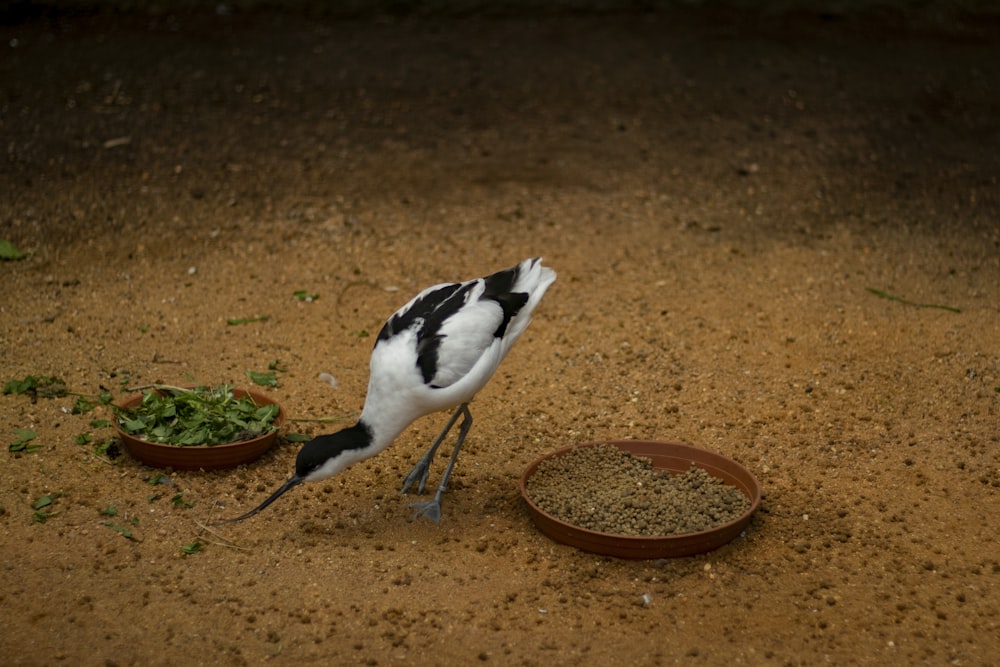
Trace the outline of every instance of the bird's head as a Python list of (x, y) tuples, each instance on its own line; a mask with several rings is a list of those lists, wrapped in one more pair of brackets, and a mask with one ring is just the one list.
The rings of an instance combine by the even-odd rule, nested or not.
[(373, 455), (370, 432), (362, 423), (334, 433), (319, 435), (306, 443), (299, 451), (296, 460), (296, 476), (311, 482), (320, 481), (336, 475), (350, 466)]
[(257, 514), (290, 489), (304, 482), (313, 482), (323, 480), (335, 475), (351, 465), (372, 455), (371, 446), (371, 436), (367, 427), (360, 423), (335, 433), (319, 435), (306, 443), (297, 454), (295, 474), (290, 478), (270, 496), (254, 509), (238, 517), (224, 521), (225, 523), (241, 521)]

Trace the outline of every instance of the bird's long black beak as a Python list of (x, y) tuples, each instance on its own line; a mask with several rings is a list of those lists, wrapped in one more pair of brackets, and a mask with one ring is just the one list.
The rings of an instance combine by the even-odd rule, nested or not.
[(219, 524), (237, 522), (242, 521), (255, 515), (273, 503), (276, 499), (287, 491), (305, 481), (305, 478), (294, 475), (279, 488), (270, 496), (258, 506), (252, 510), (238, 517), (220, 521)]

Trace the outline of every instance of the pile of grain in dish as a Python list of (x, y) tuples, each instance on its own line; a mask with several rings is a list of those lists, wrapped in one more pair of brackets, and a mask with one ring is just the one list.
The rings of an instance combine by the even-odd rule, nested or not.
[(636, 536), (662, 536), (700, 532), (736, 519), (749, 508), (750, 501), (740, 490), (726, 484), (694, 465), (685, 473), (654, 470), (651, 460), (633, 455), (609, 443), (574, 449), (563, 455), (542, 461), (527, 482), (527, 493), (538, 508), (563, 521), (585, 529), (605, 533)]

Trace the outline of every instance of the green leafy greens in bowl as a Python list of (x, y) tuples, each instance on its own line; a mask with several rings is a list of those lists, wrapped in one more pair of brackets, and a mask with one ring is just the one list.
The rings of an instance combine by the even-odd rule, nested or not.
[(224, 385), (187, 388), (164, 385), (155, 385), (144, 389), (141, 401), (136, 406), (119, 408), (116, 415), (117, 426), (126, 434), (151, 442), (185, 447), (219, 445), (256, 439), (277, 429), (275, 422), (280, 410), (276, 403), (259, 404), (249, 395), (235, 396), (231, 386)]

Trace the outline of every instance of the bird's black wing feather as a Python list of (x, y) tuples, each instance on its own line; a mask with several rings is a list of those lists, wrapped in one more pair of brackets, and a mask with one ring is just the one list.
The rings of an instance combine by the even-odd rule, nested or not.
[(448, 284), (434, 289), (414, 300), (408, 309), (399, 311), (389, 318), (378, 335), (376, 343), (380, 340), (385, 340), (407, 329), (415, 330), (417, 339), (417, 363), (425, 382), (430, 383), (436, 374), (438, 365), (438, 353), (441, 337), (440, 330), (444, 321), (459, 311), (466, 302), (474, 282)]
[(499, 338), (504, 336), (509, 321), (520, 311), (530, 296), (525, 292), (511, 292), (518, 276), (519, 266), (515, 266), (495, 273), (485, 277), (485, 287), (484, 292), (480, 298), (486, 300), (494, 300), (499, 304), (503, 312), (503, 318), (493, 335)]
[[(415, 332), (417, 341), (417, 365), (425, 382), (431, 383), (438, 371), (440, 345), (443, 336), (440, 332), (445, 321), (459, 312), (466, 303), (477, 281), (447, 284), (433, 289), (413, 300), (409, 307), (398, 311), (389, 318), (379, 333), (376, 342), (384, 341), (409, 328)], [(503, 336), (510, 321), (528, 301), (529, 295), (524, 292), (511, 292), (517, 279), (519, 267), (515, 266), (484, 277), (484, 290), (479, 299), (495, 301), (501, 308), (503, 316), (492, 336), (499, 338)]]

